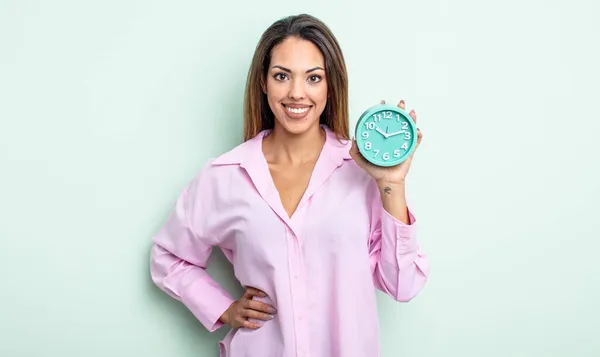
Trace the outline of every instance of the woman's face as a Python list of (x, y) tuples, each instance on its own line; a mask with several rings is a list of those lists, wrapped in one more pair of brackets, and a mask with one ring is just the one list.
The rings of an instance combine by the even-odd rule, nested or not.
[(301, 134), (314, 127), (319, 125), (319, 120), (327, 102), (327, 87), (324, 58), (319, 49), (311, 42), (294, 37), (290, 37), (272, 49), (271, 60), (266, 77), (264, 89), (267, 95), (269, 105), (275, 116), (275, 126), (280, 126), (287, 131), (293, 134)]

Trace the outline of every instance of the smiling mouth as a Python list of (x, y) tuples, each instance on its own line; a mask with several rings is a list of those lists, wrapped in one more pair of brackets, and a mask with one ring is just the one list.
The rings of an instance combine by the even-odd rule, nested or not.
[(294, 114), (301, 114), (305, 113), (309, 110), (311, 106), (303, 106), (291, 107), (284, 104), (283, 105), (283, 106), (286, 110), (287, 111)]

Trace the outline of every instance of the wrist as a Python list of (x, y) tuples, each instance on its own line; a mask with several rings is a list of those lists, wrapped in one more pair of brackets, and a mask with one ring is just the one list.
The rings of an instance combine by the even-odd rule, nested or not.
[(376, 183), (378, 187), (381, 192), (386, 191), (390, 189), (394, 191), (402, 190), (402, 192), (405, 188), (405, 183), (404, 181), (392, 182), (380, 180), (377, 180)]
[(382, 206), (390, 215), (405, 224), (409, 224), (410, 220), (406, 199), (405, 194), (405, 184), (396, 182), (392, 183), (388, 182), (378, 182), (379, 191), (380, 193)]
[(230, 325), (229, 312), (229, 311), (231, 308), (235, 303), (234, 301), (222, 314), (219, 319), (220, 321), (226, 325)]

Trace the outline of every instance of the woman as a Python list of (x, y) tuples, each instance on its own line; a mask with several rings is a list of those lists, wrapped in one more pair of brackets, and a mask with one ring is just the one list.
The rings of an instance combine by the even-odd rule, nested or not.
[[(227, 325), (233, 328), (220, 344), (221, 356), (281, 357), (294, 356), (327, 357), (374, 357), (380, 354), (375, 287), (398, 301), (410, 301), (426, 283), (429, 268), (427, 257), (420, 251), (415, 234), (415, 219), (406, 204), (404, 183), (412, 158), (395, 167), (381, 168), (368, 164), (348, 137), (349, 128), (347, 75), (343, 56), (335, 37), (323, 23), (311, 16), (303, 15), (281, 19), (267, 29), (259, 42), (250, 68), (245, 101), (245, 141), (230, 151), (210, 161), (182, 192), (172, 213), (155, 237), (151, 258), (151, 274), (154, 282), (164, 291), (184, 304), (210, 332)], [(211, 251), (216, 245), (233, 264), (236, 278), (248, 290), (237, 302), (204, 271)], [(411, 110), (410, 114), (416, 122), (416, 114)]]

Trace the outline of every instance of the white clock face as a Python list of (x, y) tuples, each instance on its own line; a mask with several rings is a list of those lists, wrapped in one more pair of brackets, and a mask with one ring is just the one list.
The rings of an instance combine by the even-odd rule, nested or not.
[(368, 160), (375, 164), (386, 166), (394, 165), (402, 161), (406, 158), (408, 152), (412, 149), (413, 143), (413, 128), (405, 116), (391, 110), (381, 110), (372, 114), (359, 123), (360, 127), (357, 128), (357, 144), (363, 155)]

